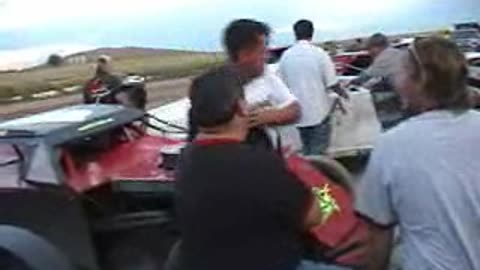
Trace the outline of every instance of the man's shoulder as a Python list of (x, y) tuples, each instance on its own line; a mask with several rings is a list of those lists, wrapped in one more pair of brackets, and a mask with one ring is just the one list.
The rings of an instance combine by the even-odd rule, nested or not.
[(409, 119), (402, 122), (396, 126), (390, 129), (381, 135), (377, 143), (377, 147), (386, 148), (390, 149), (392, 147), (396, 147), (400, 145), (406, 147), (412, 142), (416, 141), (418, 138), (418, 131), (422, 124), (417, 121), (414, 117), (413, 119)]
[(401, 50), (391, 47), (389, 47), (385, 49), (377, 58), (381, 60), (391, 60), (392, 57), (399, 57), (403, 54)]
[(309, 54), (324, 55), (328, 55), (328, 53), (322, 48), (315, 45), (311, 43), (296, 43), (288, 49), (283, 53), (282, 58), (285, 57), (289, 57), (298, 54)]
[(267, 66), (266, 66), (264, 71), (263, 74), (254, 80), (248, 85), (256, 86), (256, 84), (259, 84), (265, 86), (270, 86), (275, 85), (279, 81), (281, 81), (281, 79), (274, 69)]
[(198, 155), (207, 156), (209, 152), (213, 154), (211, 155), (216, 155), (220, 152), (229, 153), (235, 153), (235, 155), (225, 155), (226, 158), (231, 157), (234, 159), (238, 159), (241, 157), (245, 157), (249, 159), (255, 160), (259, 159), (278, 160), (278, 156), (276, 152), (265, 149), (251, 144), (245, 143), (230, 143), (211, 145), (199, 145), (194, 143), (190, 143), (183, 151), (183, 155)]
[(401, 141), (407, 143), (420, 140), (423, 138), (418, 136), (419, 132), (427, 132), (425, 133), (435, 132), (435, 129), (443, 129), (448, 121), (457, 117), (462, 117), (462, 119), (458, 119), (455, 121), (462, 121), (462, 125), (469, 125), (473, 128), (478, 127), (480, 128), (480, 112), (474, 110), (470, 110), (456, 116), (454, 113), (446, 111), (436, 111), (420, 114), (402, 122), (395, 127), (382, 134), (381, 139), (384, 144), (397, 144)]

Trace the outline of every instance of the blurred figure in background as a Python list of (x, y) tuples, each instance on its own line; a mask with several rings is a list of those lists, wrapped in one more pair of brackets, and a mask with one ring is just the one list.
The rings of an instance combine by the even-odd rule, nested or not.
[(368, 269), (373, 270), (387, 269), (389, 255), (392, 248), (394, 226), (399, 226), (402, 242), (402, 270), (426, 269), (437, 270), (471, 270), (480, 269), (480, 132), (480, 113), (471, 109), (467, 84), (467, 70), (466, 61), (463, 54), (453, 42), (444, 39), (431, 37), (415, 41), (402, 58), (402, 69), (395, 81), (405, 107), (420, 114), (408, 120), (383, 135), (374, 149), (369, 163), (358, 190), (356, 207), (359, 214), (369, 222), (371, 231), (369, 265)]
[[(115, 89), (120, 86), (122, 82), (119, 76), (113, 75), (112, 60), (110, 56), (104, 55), (100, 55), (97, 60), (95, 73), (93, 78), (88, 81), (85, 86), (83, 92), (84, 99), (84, 103), (92, 103), (96, 102), (95, 94), (99, 93), (105, 89)], [(113, 99), (113, 95), (111, 98)]]
[(362, 72), (359, 77), (350, 82), (350, 84), (364, 86), (370, 89), (372, 85), (377, 83), (374, 79), (379, 78), (385, 80), (386, 87), (393, 91), (393, 81), (394, 75), (398, 73), (400, 64), (401, 51), (390, 46), (390, 43), (387, 36), (380, 33), (376, 33), (369, 38), (366, 45), (367, 50), (374, 60), (370, 67)]
[(280, 75), (286, 84), (299, 101), (301, 108), (301, 117), (296, 125), (300, 133), (303, 145), (303, 153), (306, 155), (319, 155), (324, 153), (328, 146), (330, 131), (329, 113), (332, 111), (332, 101), (329, 95), (329, 91), (334, 91), (341, 95), (346, 97), (346, 92), (342, 90), (339, 86), (333, 62), (329, 55), (322, 49), (312, 44), (312, 40), (314, 32), (314, 26), (312, 22), (307, 20), (299, 20), (293, 27), (297, 42), (289, 49), (282, 56), (279, 69)]

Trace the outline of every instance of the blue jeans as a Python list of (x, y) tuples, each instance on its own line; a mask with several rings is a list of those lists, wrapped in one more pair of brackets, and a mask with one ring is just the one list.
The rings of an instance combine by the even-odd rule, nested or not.
[(340, 266), (323, 264), (324, 263), (319, 263), (308, 261), (302, 261), (298, 268), (295, 270), (351, 270), (351, 268), (344, 267)]
[(303, 146), (303, 154), (308, 156), (311, 155), (320, 155), (325, 153), (328, 147), (331, 130), (330, 121), (330, 117), (327, 117), (323, 122), (319, 124), (314, 126), (304, 127), (299, 127), (298, 129), (302, 140)]

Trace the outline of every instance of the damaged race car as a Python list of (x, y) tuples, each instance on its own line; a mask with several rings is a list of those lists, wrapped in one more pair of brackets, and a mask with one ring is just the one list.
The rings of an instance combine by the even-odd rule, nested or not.
[[(183, 100), (146, 113), (140, 110), (117, 105), (94, 104), (73, 106), (0, 123), (0, 203), (0, 255), (11, 263), (20, 263), (34, 269), (45, 269), (38, 265), (58, 265), (57, 269), (112, 270), (162, 269), (173, 245), (181, 237), (176, 229), (173, 208), (175, 190), (173, 176), (177, 158), (185, 143), (183, 139), (187, 132), (179, 121), (160, 119), (150, 114), (184, 114), (186, 106)], [(329, 213), (329, 221), (314, 229), (310, 238), (304, 244), (310, 248), (308, 256), (314, 259), (345, 265), (357, 265), (361, 263), (366, 228), (354, 214), (352, 208), (351, 175), (336, 162), (324, 158), (314, 157), (308, 159), (292, 156), (287, 159), (290, 167), (294, 168), (301, 179), (312, 188), (329, 190), (318, 194), (320, 200), (327, 198), (335, 203), (340, 210)]]
[(0, 202), (0, 224), (28, 231), (20, 234), (14, 244), (3, 246), (9, 241), (1, 241), (11, 233), (4, 234), (0, 228), (0, 249), (15, 254), (31, 254), (22, 259), (35, 261), (43, 252), (32, 252), (29, 248), (35, 250), (35, 245), (21, 245), (26, 242), (36, 242), (30, 239), (40, 239), (54, 247), (58, 257), (64, 257), (76, 269), (144, 269), (136, 267), (143, 265), (157, 269), (162, 265), (173, 241), (177, 239), (172, 210), (173, 185), (172, 181), (174, 165), (171, 154), (183, 146), (183, 142), (162, 136), (148, 135), (145, 131), (147, 125), (163, 133), (185, 132), (182, 128), (163, 122), (154, 125), (155, 120), (149, 120), (143, 111), (116, 105), (93, 104), (69, 107), (5, 122), (0, 124)]

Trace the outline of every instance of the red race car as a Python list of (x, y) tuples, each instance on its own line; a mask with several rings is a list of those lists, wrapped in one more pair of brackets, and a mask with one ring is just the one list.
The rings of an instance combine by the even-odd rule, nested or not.
[[(186, 131), (181, 125), (161, 120), (140, 110), (114, 105), (92, 104), (68, 107), (6, 122), (0, 124), (0, 224), (7, 224), (15, 229), (15, 243), (4, 246), (12, 236), (12, 229), (0, 227), (0, 256), (3, 249), (16, 254), (31, 254), (25, 260), (34, 260), (45, 255), (33, 251), (46, 246), (74, 268), (92, 270), (125, 270), (142, 265), (146, 267), (140, 269), (161, 269), (173, 244), (180, 236), (176, 229), (173, 209), (174, 193), (173, 174), (177, 158), (185, 143), (182, 138)], [(289, 157), (288, 164), (311, 188), (331, 187), (333, 191), (319, 194), (319, 203), (334, 203), (338, 209), (328, 214), (328, 221), (313, 232), (312, 258), (347, 265), (358, 264), (364, 238), (364, 228), (355, 217), (351, 208), (350, 184), (340, 180), (348, 177), (338, 177), (328, 163), (312, 160), (329, 178), (313, 170), (308, 161), (299, 157)], [(162, 112), (170, 114), (175, 112), (167, 105)]]
[[(50, 243), (78, 269), (130, 269), (129, 265), (152, 265), (160, 267), (163, 263), (172, 243), (177, 237), (173, 224), (172, 207), (173, 188), (172, 181), (173, 166), (169, 153), (182, 147), (183, 142), (162, 136), (152, 136), (145, 133), (146, 126), (164, 130), (151, 124), (152, 120), (148, 121), (144, 112), (120, 106), (99, 104), (74, 106), (0, 123), (0, 202), (0, 223), (28, 230)], [(18, 240), (19, 245), (24, 242)]]
[(333, 59), (335, 64), (336, 70), (338, 75), (345, 76), (357, 76), (360, 72), (369, 67), (373, 60), (367, 51), (359, 51), (357, 52), (350, 52), (340, 53), (334, 56)]

